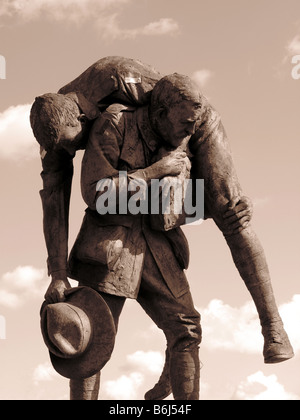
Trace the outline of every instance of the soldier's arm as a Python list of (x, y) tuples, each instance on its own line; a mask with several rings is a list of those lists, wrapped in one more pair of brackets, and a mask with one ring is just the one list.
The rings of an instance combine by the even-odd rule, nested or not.
[(73, 173), (73, 157), (63, 150), (58, 151), (41, 152), (43, 170), (41, 174), (43, 182), (43, 188), (40, 193), (43, 211), (43, 230), (48, 256), (47, 260), (48, 274), (51, 278), (51, 283), (45, 295), (46, 300), (50, 302), (58, 301), (64, 299), (63, 291), (70, 286), (67, 277), (68, 237), (68, 226), (70, 197)]
[[(250, 200), (245, 198), (236, 173), (230, 148), (225, 131), (219, 116), (214, 110), (209, 109), (208, 116), (204, 123), (199, 129), (194, 139), (194, 151), (195, 156), (192, 170), (196, 178), (204, 179), (206, 218), (212, 218), (223, 234), (231, 252), (235, 265), (249, 290), (254, 283), (266, 281), (269, 277), (268, 269), (264, 251), (258, 238), (251, 225), (252, 205)], [(239, 210), (243, 214), (239, 223)]]

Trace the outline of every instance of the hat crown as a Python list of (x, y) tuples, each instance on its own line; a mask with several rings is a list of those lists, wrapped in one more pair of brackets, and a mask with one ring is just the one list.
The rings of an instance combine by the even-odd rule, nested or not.
[(88, 317), (82, 309), (69, 303), (61, 302), (47, 305), (46, 312), (46, 316), (48, 341), (48, 345), (51, 352), (62, 358), (71, 358), (76, 357), (83, 353), (86, 350), (91, 339), (92, 331), (91, 325)]
[(83, 286), (79, 286), (65, 290), (65, 301), (51, 304), (44, 301), (41, 308), (41, 329), (44, 341), (48, 348), (51, 361), (54, 368), (58, 373), (67, 378), (78, 379), (88, 378), (101, 370), (110, 358), (114, 345), (116, 332), (115, 325), (110, 309), (101, 295), (96, 291), (89, 287)]

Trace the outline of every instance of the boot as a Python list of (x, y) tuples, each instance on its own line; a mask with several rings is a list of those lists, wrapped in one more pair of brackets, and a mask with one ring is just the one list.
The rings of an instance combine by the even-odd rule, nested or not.
[(268, 268), (263, 248), (255, 234), (250, 228), (244, 230), (239, 234), (225, 238), (230, 248), (235, 264), (251, 295), (257, 309), (264, 339), (264, 343), (263, 354), (265, 363), (278, 363), (289, 359), (294, 356), (294, 352), (284, 328), (275, 300)]
[(98, 373), (88, 378), (82, 379), (70, 379), (70, 400), (97, 400), (99, 391), (100, 383), (100, 371)]
[(154, 385), (154, 387), (147, 392), (146, 391), (145, 397), (144, 395), (145, 400), (162, 400), (168, 397), (172, 392), (172, 390), (170, 382), (170, 375), (169, 370), (170, 366), (169, 364), (170, 358), (168, 348), (165, 353), (165, 364), (161, 375), (158, 382)]
[(199, 352), (198, 348), (194, 349), (190, 349), (189, 351), (176, 352), (172, 352), (170, 356), (170, 378), (174, 400), (199, 400), (200, 386), (200, 369)]
[(262, 327), (262, 333), (265, 339), (264, 347), (263, 352), (264, 357), (264, 361), (266, 364), (277, 363), (290, 359), (294, 356), (293, 350), (286, 332), (285, 332), (282, 321), (280, 320), (270, 324), (266, 327)]

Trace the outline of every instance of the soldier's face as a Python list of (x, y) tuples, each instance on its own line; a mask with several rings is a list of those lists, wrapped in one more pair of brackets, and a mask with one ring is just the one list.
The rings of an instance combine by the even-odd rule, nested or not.
[(179, 104), (177, 104), (170, 108), (169, 109), (164, 118), (161, 119), (160, 128), (160, 133), (163, 137), (165, 141), (174, 147), (178, 147), (185, 138), (190, 137), (194, 134), (195, 130), (196, 123), (200, 117), (201, 112), (200, 108), (195, 106), (194, 103), (187, 101), (183, 101)]

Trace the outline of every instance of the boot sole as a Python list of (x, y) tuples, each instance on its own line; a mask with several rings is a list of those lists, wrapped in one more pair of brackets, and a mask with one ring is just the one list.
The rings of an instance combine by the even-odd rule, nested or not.
[(290, 359), (294, 357), (294, 353), (291, 353), (287, 354), (283, 354), (272, 356), (268, 358), (264, 359), (264, 361), (266, 364), (270, 364), (279, 363)]
[[(160, 395), (158, 395), (153, 391), (151, 390), (146, 393), (144, 397), (146, 401), (147, 400), (162, 400), (166, 398), (170, 395), (171, 395), (172, 391), (167, 391), (164, 393)], [(151, 398), (148, 397), (150, 396)], [(152, 395), (153, 394), (155, 395)]]

